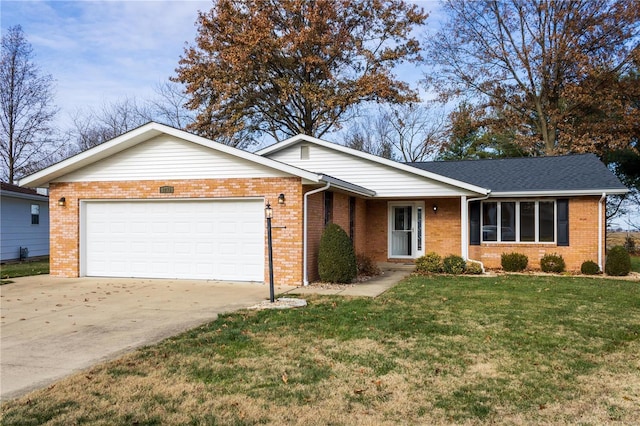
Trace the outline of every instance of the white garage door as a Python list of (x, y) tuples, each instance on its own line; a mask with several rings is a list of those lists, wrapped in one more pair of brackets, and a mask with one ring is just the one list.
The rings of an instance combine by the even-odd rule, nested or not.
[(189, 201), (130, 201), (86, 202), (83, 207), (84, 222), (83, 249), (84, 276), (164, 278), (237, 280), (244, 281), (264, 281), (264, 221), (262, 200)]

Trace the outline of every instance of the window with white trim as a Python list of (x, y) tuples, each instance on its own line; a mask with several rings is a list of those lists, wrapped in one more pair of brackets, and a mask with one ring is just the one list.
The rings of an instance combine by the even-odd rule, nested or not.
[(482, 242), (527, 242), (552, 243), (556, 242), (556, 218), (557, 212), (555, 200), (528, 200), (526, 201), (486, 201), (482, 202), (481, 216)]

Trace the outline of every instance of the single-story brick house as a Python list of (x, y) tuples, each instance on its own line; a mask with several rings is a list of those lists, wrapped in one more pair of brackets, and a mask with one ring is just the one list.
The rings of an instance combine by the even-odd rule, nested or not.
[(603, 263), (606, 195), (627, 193), (627, 188), (592, 154), (556, 157), (402, 164), (304, 135), (285, 140), (252, 154), (176, 129), (152, 122), (20, 180), (22, 187), (49, 187), (51, 223), (51, 275), (64, 277), (93, 276), (212, 279), (251, 281), (265, 281), (268, 271), (264, 209), (269, 202), (273, 209), (274, 280), (279, 284), (299, 285), (317, 279), (317, 254), (321, 233), (327, 223), (336, 222), (351, 236), (357, 253), (364, 253), (375, 261), (408, 262), (426, 253), (453, 254), (482, 262), (488, 268), (500, 267), (500, 253), (515, 251), (527, 254), (534, 268), (545, 253), (563, 254), (569, 270), (577, 270), (585, 259)]
[(0, 182), (0, 262), (23, 259), (31, 257), (40, 257), (49, 255), (49, 201), (48, 196), (39, 193), (35, 190), (3, 182)]

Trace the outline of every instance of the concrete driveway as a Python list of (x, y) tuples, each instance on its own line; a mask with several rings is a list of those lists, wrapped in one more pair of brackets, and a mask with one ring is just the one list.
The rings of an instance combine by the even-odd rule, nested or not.
[[(0, 325), (0, 399), (4, 400), (19, 396), (102, 361), (114, 358), (135, 348), (154, 343), (188, 329), (215, 319), (219, 313), (232, 311), (250, 306), (268, 298), (269, 286), (260, 284), (201, 281), (95, 278), (64, 279), (40, 276), (11, 279), (15, 282), (0, 287), (1, 314)], [(291, 288), (275, 288), (280, 293)]]

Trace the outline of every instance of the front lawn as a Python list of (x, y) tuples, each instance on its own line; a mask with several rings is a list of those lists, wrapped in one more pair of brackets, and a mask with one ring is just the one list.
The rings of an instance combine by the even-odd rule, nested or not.
[(635, 423), (640, 417), (640, 284), (636, 282), (576, 277), (505, 276), (501, 277), (412, 277), (376, 299), (309, 296), (307, 308), (281, 311), (245, 311), (220, 317), (217, 321), (57, 383), (51, 387), (2, 404), (2, 425), (132, 424), (302, 424), (306, 425), (347, 424), (532, 424), (574, 424)]
[(0, 277), (3, 279), (33, 275), (48, 274), (49, 272), (49, 258), (39, 260), (10, 263), (0, 265)]
[(632, 271), (634, 271), (640, 273), (640, 256), (631, 256), (631, 267)]

